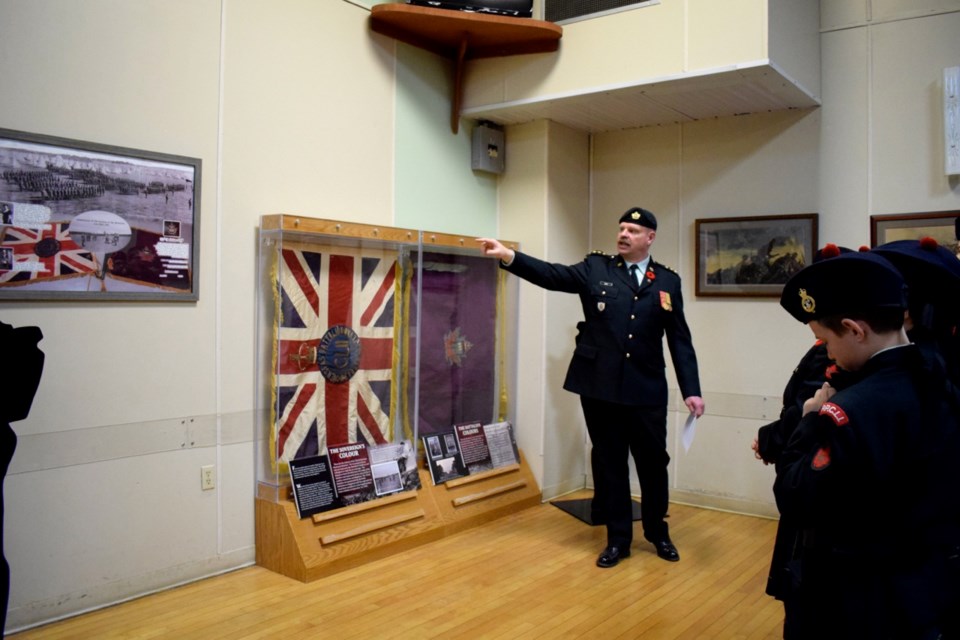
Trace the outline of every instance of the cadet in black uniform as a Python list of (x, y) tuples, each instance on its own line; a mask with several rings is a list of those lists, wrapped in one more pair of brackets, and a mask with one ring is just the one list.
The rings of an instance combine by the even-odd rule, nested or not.
[(685, 405), (698, 418), (704, 411), (694, 347), (683, 312), (680, 276), (650, 258), (649, 250), (655, 238), (657, 222), (652, 212), (634, 207), (621, 215), (617, 240), (618, 255), (609, 256), (596, 252), (574, 265), (551, 264), (507, 248), (494, 239), (479, 239), (485, 254), (500, 259), (502, 268), (544, 289), (579, 294), (585, 319), (579, 323), (575, 349), (563, 388), (579, 395), (594, 453), (594, 476), (607, 527), (607, 546), (596, 560), (599, 567), (611, 567), (630, 555), (633, 532), (632, 507), (629, 482), (629, 455), (632, 451), (642, 491), (642, 524), (645, 538), (655, 546), (658, 556), (671, 562), (680, 558), (670, 538), (665, 518), (668, 505), (668, 455), (666, 448), (667, 384), (662, 340), (665, 334)]
[(956, 493), (960, 438), (945, 379), (929, 369), (917, 346), (910, 343), (902, 326), (907, 294), (902, 276), (886, 259), (870, 252), (847, 254), (809, 266), (787, 281), (780, 304), (796, 319), (809, 325), (815, 337), (825, 343), (830, 357), (849, 374), (840, 390), (828, 382), (804, 403), (802, 419), (780, 457), (774, 490), (779, 510), (802, 530), (798, 561), (797, 620), (796, 638), (937, 638), (946, 608), (945, 595), (949, 592), (948, 557), (955, 549), (958, 515)]
[(933, 238), (926, 237), (918, 240), (913, 239), (893, 241), (876, 247), (872, 250), (888, 259), (902, 274), (908, 286), (908, 337), (930, 355), (941, 360), (946, 373), (955, 384), (960, 384), (960, 344), (957, 333), (960, 322), (960, 262), (951, 251), (943, 247)]
[[(782, 394), (782, 408), (778, 419), (759, 428), (757, 437), (753, 445), (755, 456), (766, 464), (778, 464), (780, 455), (801, 419), (804, 402), (815, 394), (825, 381), (831, 381), (835, 387), (834, 377), (843, 375), (827, 354), (826, 344), (817, 339), (814, 344), (804, 355), (794, 370)], [(785, 615), (784, 622), (784, 638), (789, 639), (797, 636), (792, 630), (796, 623), (793, 603), (798, 573), (794, 555), (800, 532), (790, 518), (781, 514), (778, 525), (766, 589), (766, 593), (783, 602)], [(816, 252), (812, 262), (817, 262), (850, 252), (850, 249), (830, 243)]]
[[(45, 356), (38, 346), (43, 337), (40, 329), (36, 326), (14, 327), (0, 321), (0, 350), (9, 363), (16, 365), (16, 374), (4, 383), (4, 394), (0, 398), (0, 550), (3, 550), (4, 503), (2, 485), (17, 444), (17, 436), (9, 423), (25, 419), (28, 415), (41, 378)], [(4, 552), (0, 566), (0, 637), (5, 627), (10, 579), (9, 566)]]

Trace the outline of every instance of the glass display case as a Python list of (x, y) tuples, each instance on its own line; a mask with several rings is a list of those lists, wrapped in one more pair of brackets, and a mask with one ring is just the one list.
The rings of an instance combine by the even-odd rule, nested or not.
[(420, 452), (415, 466), (423, 470), (422, 437), (451, 431), (458, 424), (512, 422), (511, 404), (515, 349), (508, 349), (508, 327), (515, 327), (517, 285), (492, 260), (482, 255), (474, 238), (279, 214), (262, 217), (259, 234), (256, 351), (257, 433), (255, 439), (257, 498), (275, 502), (290, 499), (290, 461), (326, 454), (329, 448), (358, 443), (373, 447), (392, 443)]

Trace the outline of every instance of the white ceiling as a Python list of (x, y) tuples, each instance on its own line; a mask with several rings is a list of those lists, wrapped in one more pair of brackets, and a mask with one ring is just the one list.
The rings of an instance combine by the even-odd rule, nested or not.
[(583, 131), (594, 133), (736, 115), (818, 107), (820, 101), (769, 64), (758, 66), (720, 70), (709, 74), (665, 79), (634, 86), (608, 87), (574, 95), (549, 97), (535, 100), (481, 106), (463, 110), (462, 116), (477, 120), (486, 120), (503, 125), (518, 124), (541, 119), (546, 119)]

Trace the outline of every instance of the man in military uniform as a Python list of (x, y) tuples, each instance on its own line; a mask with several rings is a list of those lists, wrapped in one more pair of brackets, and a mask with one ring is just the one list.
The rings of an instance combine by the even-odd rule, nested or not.
[(916, 345), (910, 343), (902, 324), (907, 303), (903, 277), (889, 261), (873, 252), (846, 254), (808, 266), (790, 279), (782, 292), (781, 305), (796, 319), (809, 325), (815, 337), (826, 345), (829, 357), (847, 374), (839, 385), (827, 381), (803, 406), (803, 416), (780, 456), (774, 488), (778, 509), (802, 531), (797, 557), (799, 583), (793, 606), (797, 619), (789, 638), (938, 638), (951, 588), (949, 559), (956, 551), (958, 516), (956, 493), (960, 440), (950, 387), (938, 371), (931, 368)]
[(667, 385), (662, 341), (665, 334), (685, 405), (698, 418), (705, 411), (700, 389), (697, 362), (690, 332), (684, 317), (680, 276), (651, 258), (649, 251), (656, 236), (657, 220), (650, 211), (635, 206), (620, 216), (616, 256), (594, 252), (575, 265), (549, 263), (507, 248), (494, 239), (479, 238), (484, 254), (500, 259), (504, 269), (544, 289), (578, 294), (585, 318), (579, 323), (575, 349), (563, 388), (579, 395), (593, 449), (595, 494), (607, 528), (607, 545), (596, 561), (599, 567), (612, 567), (631, 554), (633, 527), (629, 477), (629, 456), (631, 452), (637, 468), (642, 495), (642, 524), (645, 538), (653, 544), (659, 557), (669, 561), (679, 561), (679, 554), (671, 540), (665, 518), (668, 506), (668, 455), (666, 447)]

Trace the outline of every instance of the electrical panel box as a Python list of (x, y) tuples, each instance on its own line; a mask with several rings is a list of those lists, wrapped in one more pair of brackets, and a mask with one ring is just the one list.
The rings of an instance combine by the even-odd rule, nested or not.
[(480, 123), (475, 127), (472, 137), (472, 169), (501, 175), (505, 169), (505, 137), (502, 129), (487, 123)]

